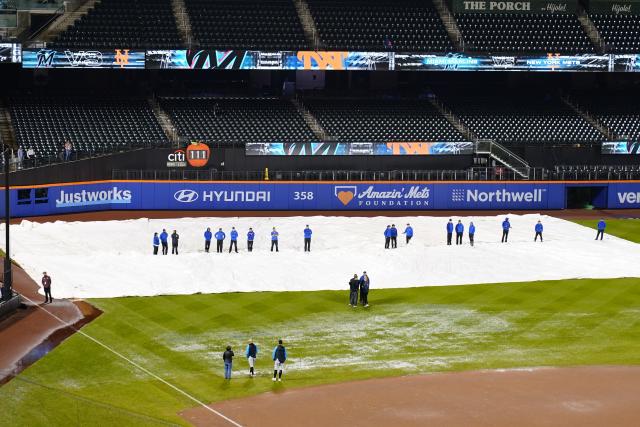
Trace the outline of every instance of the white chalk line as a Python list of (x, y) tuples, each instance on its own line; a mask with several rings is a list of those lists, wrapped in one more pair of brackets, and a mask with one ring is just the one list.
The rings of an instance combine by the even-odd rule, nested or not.
[(42, 310), (66, 327), (70, 327), (77, 333), (83, 336), (119, 357), (148, 375), (166, 385), (194, 402), (233, 425), (237, 427), (243, 427), (242, 425), (218, 411), (210, 407), (195, 397), (185, 391), (165, 380), (119, 352), (105, 344), (82, 331), (68, 324), (63, 320), (37, 303), (22, 294), (21, 297), (28, 301), (38, 308)]

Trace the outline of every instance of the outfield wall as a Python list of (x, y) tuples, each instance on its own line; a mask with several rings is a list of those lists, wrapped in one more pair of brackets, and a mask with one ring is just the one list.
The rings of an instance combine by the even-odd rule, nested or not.
[[(626, 208), (640, 208), (640, 181), (611, 182), (605, 181), (581, 182), (415, 182), (236, 182), (147, 181), (101, 181), (21, 187), (13, 187), (10, 194), (12, 217), (23, 217), (107, 210), (305, 210), (313, 211), (368, 210), (538, 210), (565, 209), (567, 190), (572, 187), (595, 187), (600, 189), (596, 207), (613, 209)], [(4, 209), (4, 197), (0, 205)]]

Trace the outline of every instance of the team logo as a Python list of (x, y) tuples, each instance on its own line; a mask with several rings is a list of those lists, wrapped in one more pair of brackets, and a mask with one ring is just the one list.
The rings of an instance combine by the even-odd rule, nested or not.
[(182, 149), (178, 149), (171, 153), (167, 157), (167, 167), (187, 167), (186, 155), (186, 151)]
[(205, 144), (200, 142), (192, 142), (188, 146), (186, 150), (186, 155), (188, 164), (193, 167), (201, 167), (205, 166), (208, 162), (210, 157), (210, 151), (209, 147)]
[(116, 49), (115, 52), (115, 63), (120, 66), (121, 69), (125, 68), (129, 63), (129, 49)]
[(187, 189), (177, 191), (174, 195), (174, 199), (179, 202), (182, 203), (190, 203), (194, 202), (199, 199), (197, 198), (199, 197), (197, 192), (193, 190)]
[(98, 51), (75, 51), (65, 50), (65, 55), (69, 63), (73, 67), (100, 67), (103, 63), (103, 57), (102, 52)]
[(335, 186), (334, 189), (334, 194), (340, 201), (345, 207), (352, 201), (355, 196), (357, 192), (357, 186)]
[(52, 67), (54, 58), (56, 53), (57, 52), (53, 50), (48, 50), (42, 49), (36, 53), (37, 58), (37, 63), (36, 68), (48, 68)]

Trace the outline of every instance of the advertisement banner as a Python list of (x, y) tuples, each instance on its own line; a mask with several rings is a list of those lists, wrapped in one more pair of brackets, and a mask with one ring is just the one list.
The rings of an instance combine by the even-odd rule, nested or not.
[(574, 14), (577, 10), (577, 0), (534, 0), (516, 1), (504, 0), (483, 1), (461, 0), (451, 0), (452, 12), (457, 13), (551, 13), (565, 13)]
[(640, 0), (589, 0), (588, 5), (588, 9), (590, 13), (612, 15), (636, 15), (640, 13)]
[(327, 142), (307, 142), (303, 143), (246, 143), (245, 154), (251, 156), (394, 156), (417, 155), (470, 155), (474, 153), (474, 144), (470, 142), (397, 142), (375, 143), (353, 142), (349, 143)]
[[(565, 205), (565, 183), (538, 183), (394, 182), (385, 183), (373, 182), (236, 182), (153, 181), (108, 181), (98, 183), (55, 185), (33, 189), (13, 189), (10, 194), (13, 216), (48, 215), (101, 210), (351, 210), (529, 210), (563, 209)], [(623, 202), (631, 206), (640, 196), (621, 196)], [(640, 186), (636, 184), (632, 189), (625, 189), (629, 194), (640, 191)]]
[(394, 58), (394, 68), (397, 71), (527, 71), (609, 71), (611, 55), (595, 55), (589, 54), (572, 56), (550, 53), (545, 56), (524, 56), (498, 55), (484, 56), (480, 55), (472, 56), (460, 53), (453, 53), (444, 55), (438, 54), (406, 53), (395, 53)]
[(615, 55), (611, 55), (613, 64), (613, 71), (618, 72), (640, 72), (640, 55), (636, 54), (617, 54)]
[(629, 209), (631, 208), (636, 209), (640, 208), (640, 183), (633, 183), (617, 182), (615, 183), (610, 183), (608, 190), (608, 202), (607, 204), (609, 209)]
[(121, 49), (105, 50), (101, 51), (95, 50), (70, 50), (34, 49), (24, 49), (22, 53), (22, 58), (23, 68), (104, 68), (127, 69), (145, 69), (145, 51), (141, 50)]
[(12, 43), (0, 43), (0, 64), (5, 63), (21, 63), (21, 45)]
[(640, 142), (636, 141), (610, 141), (606, 142), (602, 142), (601, 147), (601, 154), (621, 154), (626, 155), (631, 154), (636, 155), (640, 154)]

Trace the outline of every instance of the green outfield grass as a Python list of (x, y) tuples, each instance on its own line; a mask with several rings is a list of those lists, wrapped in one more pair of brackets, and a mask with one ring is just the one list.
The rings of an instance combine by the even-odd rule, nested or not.
[[(640, 219), (606, 219), (607, 226), (605, 230), (606, 233), (637, 243), (640, 243)], [(572, 221), (585, 226), (594, 229), (594, 238), (596, 231), (596, 226), (599, 220), (576, 220)]]
[[(640, 364), (640, 284), (637, 278), (612, 280), (578, 280), (383, 290), (372, 290), (370, 309), (347, 307), (347, 292), (303, 292), (170, 296), (92, 300), (105, 313), (82, 330), (203, 401), (210, 402), (287, 388), (375, 377), (433, 372), (551, 365), (555, 366), (597, 364)], [(154, 425), (168, 422), (184, 424), (176, 413), (195, 404), (77, 333), (0, 390), (3, 407), (0, 425), (59, 426), (91, 424), (108, 425)], [(241, 356), (248, 338), (253, 338), (262, 348), (257, 367), (259, 378), (247, 379), (245, 358), (236, 357), (232, 382), (222, 380), (221, 352), (228, 343)], [(272, 383), (270, 353), (277, 338), (283, 336), (290, 355), (289, 368), (283, 383)]]

